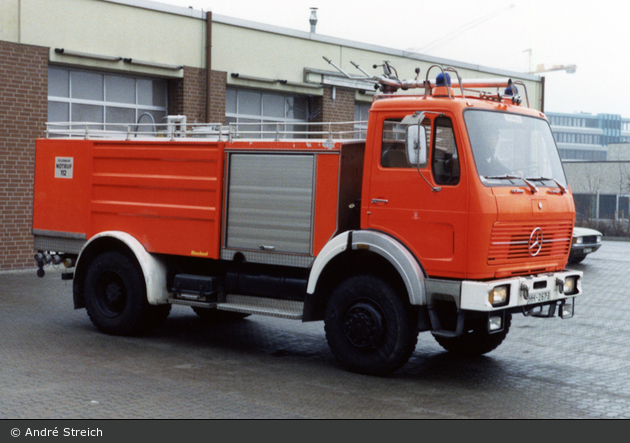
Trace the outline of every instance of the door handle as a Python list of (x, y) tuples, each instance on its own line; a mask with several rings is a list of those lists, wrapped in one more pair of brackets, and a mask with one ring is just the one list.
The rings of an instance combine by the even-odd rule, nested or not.
[(380, 203), (384, 204), (388, 203), (388, 201), (387, 199), (383, 199), (373, 198), (372, 201), (373, 204), (377, 204)]

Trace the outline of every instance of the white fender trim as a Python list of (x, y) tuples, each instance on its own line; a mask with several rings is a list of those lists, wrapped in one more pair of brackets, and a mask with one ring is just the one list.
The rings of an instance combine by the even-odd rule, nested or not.
[(307, 294), (313, 294), (314, 292), (319, 278), (325, 267), (333, 258), (346, 250), (348, 246), (348, 240), (350, 231), (347, 231), (335, 237), (326, 244), (317, 257), (312, 265), (307, 287)]
[(320, 276), (327, 264), (336, 256), (347, 250), (349, 246), (353, 249), (367, 249), (378, 254), (388, 260), (398, 272), (405, 284), (412, 305), (426, 305), (426, 294), (424, 280), (424, 273), (420, 265), (413, 255), (397, 240), (385, 234), (375, 231), (362, 230), (345, 232), (337, 236), (325, 245), (313, 264), (307, 286), (307, 293), (313, 294)]
[(125, 244), (132, 252), (138, 261), (143, 273), (147, 291), (147, 299), (150, 304), (154, 305), (167, 303), (169, 296), (166, 277), (167, 273), (166, 265), (159, 259), (147, 252), (141, 243), (134, 237), (124, 232), (118, 231), (106, 231), (93, 236), (83, 247), (79, 256), (79, 261), (83, 253), (90, 245), (95, 240), (105, 237), (114, 238)]

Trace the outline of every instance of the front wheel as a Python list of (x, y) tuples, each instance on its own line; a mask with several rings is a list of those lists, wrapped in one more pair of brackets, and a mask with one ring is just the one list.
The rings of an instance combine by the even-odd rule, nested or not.
[(570, 255), (568, 262), (570, 264), (577, 264), (582, 262), (586, 257), (587, 256), (583, 256), (571, 257)]
[(446, 350), (454, 354), (469, 357), (479, 356), (488, 353), (495, 349), (503, 342), (509, 331), (511, 324), (511, 314), (506, 312), (504, 327), (502, 331), (491, 334), (488, 332), (486, 324), (482, 321), (459, 336), (455, 337), (445, 337), (433, 335), (437, 342)]
[(366, 275), (359, 275), (346, 280), (337, 287), (329, 299), (325, 315), (325, 331), (327, 340), (334, 355), (345, 368), (354, 372), (371, 375), (384, 375), (400, 368), (408, 361), (416, 346), (418, 335), (417, 320), (410, 305), (402, 300), (389, 284), (378, 278)]
[(131, 335), (145, 332), (155, 327), (165, 320), (170, 311), (171, 305), (163, 305), (153, 306), (148, 303), (146, 295), (146, 288), (143, 275), (139, 265), (126, 255), (117, 251), (109, 251), (97, 256), (90, 265), (86, 275), (85, 284), (85, 299), (88, 315), (94, 325), (103, 332), (114, 335)]

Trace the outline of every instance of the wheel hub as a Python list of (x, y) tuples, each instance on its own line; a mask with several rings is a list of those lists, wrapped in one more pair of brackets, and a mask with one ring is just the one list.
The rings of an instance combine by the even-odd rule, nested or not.
[(120, 314), (124, 311), (126, 304), (126, 294), (123, 283), (118, 275), (114, 273), (107, 273), (101, 281), (102, 287), (98, 300), (101, 312), (108, 317), (114, 317)]
[(348, 310), (345, 316), (344, 323), (344, 333), (346, 337), (355, 347), (362, 348), (367, 348), (375, 346), (380, 340), (383, 334), (383, 319), (381, 314), (376, 308), (369, 304), (365, 303), (357, 303)]
[(108, 305), (114, 305), (118, 303), (122, 296), (122, 291), (120, 286), (117, 283), (113, 282), (107, 285), (105, 292), (106, 301)]

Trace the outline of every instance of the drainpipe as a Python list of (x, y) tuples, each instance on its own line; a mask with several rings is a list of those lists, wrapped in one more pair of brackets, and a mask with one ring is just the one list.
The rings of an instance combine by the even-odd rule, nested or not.
[(545, 103), (545, 78), (543, 75), (541, 78), (541, 112), (544, 113)]
[(206, 93), (206, 122), (211, 123), (212, 92), (211, 91), (212, 67), (212, 12), (208, 11), (206, 14), (206, 72), (207, 70), (206, 85), (207, 90)]

